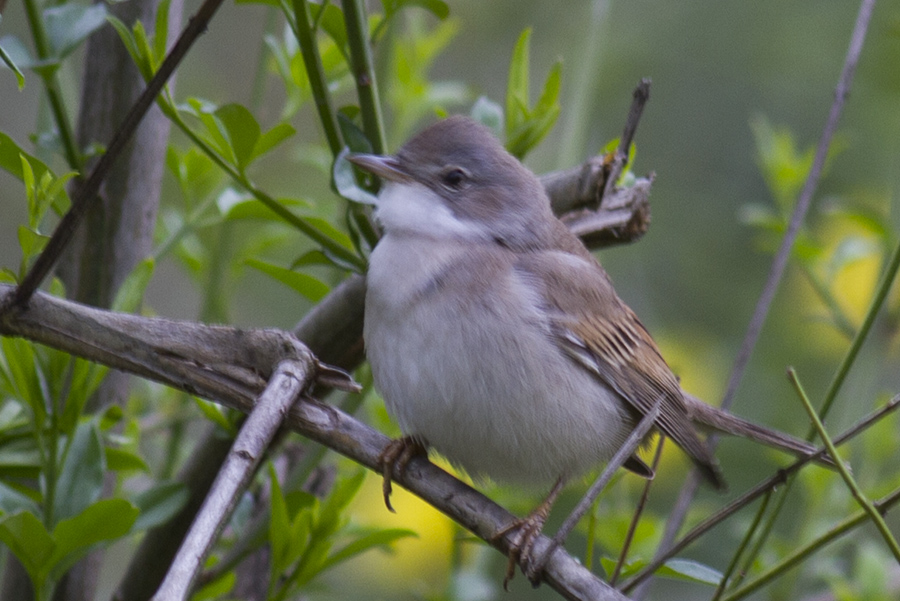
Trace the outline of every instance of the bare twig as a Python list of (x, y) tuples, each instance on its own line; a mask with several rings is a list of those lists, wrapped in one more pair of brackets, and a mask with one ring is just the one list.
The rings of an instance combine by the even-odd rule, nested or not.
[[(615, 586), (627, 559), (629, 551), (641, 517), (647, 501), (649, 497), (649, 493), (653, 483), (653, 479), (647, 479), (644, 484), (640, 499), (634, 513), (623, 543), (621, 551), (614, 570), (609, 580), (610, 585)], [(653, 460), (651, 466), (654, 475), (658, 468), (666, 437), (660, 432)]]
[(649, 99), (649, 95), (651, 82), (649, 78), (643, 78), (633, 92), (633, 99), (623, 132), (621, 137), (604, 186), (603, 195), (604, 199), (611, 193), (627, 163), (628, 156), (630, 147), (645, 105)]
[[(826, 545), (868, 521), (870, 517), (865, 510), (859, 510), (820, 536), (791, 555), (783, 559), (758, 578), (725, 596), (721, 601), (735, 601), (746, 597), (790, 569), (799, 565), (807, 558)], [(885, 513), (900, 500), (900, 489), (896, 489), (889, 494), (874, 502), (876, 510), (881, 514)]]
[(25, 305), (53, 267), (75, 233), (78, 226), (99, 191), (101, 183), (137, 128), (141, 120), (175, 69), (199, 35), (205, 31), (208, 23), (223, 0), (205, 0), (198, 11), (192, 18), (150, 82), (133, 106), (88, 177), (79, 187), (72, 200), (71, 208), (62, 219), (42, 252), (17, 289), (11, 304), (20, 306)]
[(654, 406), (640, 421), (619, 449), (607, 464), (602, 472), (569, 515), (553, 537), (547, 551), (537, 559), (531, 570), (536, 574), (540, 574), (549, 556), (555, 549), (563, 544), (570, 533), (587, 512), (618, 470), (635, 452), (641, 444), (644, 438), (653, 427), (659, 415), (661, 396)]
[[(800, 458), (787, 467), (780, 470), (773, 476), (761, 482), (693, 528), (680, 539), (655, 556), (653, 560), (620, 588), (628, 592), (646, 580), (669, 559), (677, 554), (715, 526), (769, 491), (784, 483), (790, 475), (798, 471), (808, 463), (814, 461), (826, 452), (826, 448), (821, 448), (815, 454)], [(860, 421), (835, 439), (835, 444), (839, 445), (851, 439), (900, 406), (900, 395), (897, 395), (883, 407)]]
[[(143, 318), (100, 310), (37, 293), (28, 305), (0, 314), (0, 335), (20, 336), (184, 390), (244, 412), (252, 411), (255, 396), (263, 389), (263, 379), (284, 355), (284, 346), (300, 344), (290, 336), (274, 330), (242, 330), (159, 319)], [(495, 538), (494, 534), (514, 519), (507, 511), (425, 459), (415, 458), (397, 482), (507, 555), (511, 541), (508, 537)], [(389, 438), (333, 407), (314, 401), (295, 403), (286, 419), (287, 427), (348, 457), (373, 470), (380, 470), (378, 459)], [(555, 549), (549, 558), (544, 572), (545, 582), (569, 599), (596, 599), (602, 601), (624, 601), (624, 597), (592, 574), (562, 549)], [(546, 552), (552, 541), (541, 536), (534, 548), (537, 556)], [(0, 299), (12, 293), (11, 286), (0, 286)]]
[(790, 368), (788, 372), (788, 376), (803, 404), (815, 428), (836, 464), (838, 471), (858, 503), (868, 515), (898, 563), (900, 565), (900, 546), (887, 525), (878, 510), (865, 494), (848, 469), (842, 462), (835, 445), (807, 395), (794, 369)]
[[(737, 355), (721, 406), (725, 411), (730, 408), (784, 273), (794, 244), (809, 208), (827, 158), (829, 148), (850, 89), (866, 35), (875, 0), (862, 0), (830, 111), (816, 150), (814, 161), (790, 219), (787, 229), (771, 266), (770, 271)], [(698, 487), (700, 479), (697, 470), (693, 470), (683, 486), (675, 507), (670, 514), (665, 533), (659, 548), (664, 549), (670, 545), (681, 525)], [(717, 442), (714, 435), (707, 441), (712, 449)], [(635, 597), (642, 598), (640, 593)]]
[(153, 599), (157, 601), (180, 601), (188, 598), (192, 585), (216, 539), (236, 506), (238, 499), (251, 480), (257, 466), (291, 406), (312, 381), (316, 373), (316, 361), (307, 350), (303, 355), (280, 363), (235, 440), (233, 446), (163, 582)]

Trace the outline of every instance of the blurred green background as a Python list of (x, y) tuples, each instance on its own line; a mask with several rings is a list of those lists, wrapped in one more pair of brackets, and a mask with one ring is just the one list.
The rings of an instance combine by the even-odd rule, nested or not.
[[(620, 134), (635, 86), (641, 77), (652, 77), (651, 98), (638, 129), (636, 174), (656, 173), (651, 199), (653, 221), (649, 233), (637, 244), (606, 250), (599, 255), (622, 296), (644, 321), (687, 389), (717, 404), (768, 269), (774, 238), (743, 221), (749, 206), (778, 207), (761, 169), (753, 123), (790, 132), (800, 153), (817, 142), (832, 99), (858, 7), (854, 2), (827, 0), (815, 2), (686, 0), (678, 2), (449, 1), (456, 34), (431, 71), (432, 79), (466, 85), (469, 101), (446, 106), (448, 112), (466, 112), (480, 94), (502, 103), (511, 50), (523, 28), (533, 27), (531, 61), (535, 88), (558, 58), (563, 62), (562, 112), (557, 126), (526, 162), (537, 173), (575, 165)], [(829, 254), (846, 239), (860, 240), (860, 251), (828, 273), (833, 292), (853, 324), (860, 322), (886, 251), (883, 240), (843, 212), (876, 214), (894, 241), (900, 224), (894, 204), (900, 173), (900, 0), (883, 0), (877, 6), (855, 82), (840, 125), (837, 154), (817, 191), (807, 236)], [(825, 309), (799, 268), (791, 267), (779, 293), (733, 408), (738, 414), (803, 436), (808, 420), (783, 374), (789, 365), (796, 366), (813, 400), (819, 400), (848, 342), (824, 319)], [(461, 534), (451, 526), (398, 499), (399, 516), (389, 516), (380, 504), (378, 486), (369, 482), (368, 495), (357, 503), (360, 519), (423, 530), (420, 546), (393, 557), (370, 555), (367, 569), (355, 564), (331, 583), (357, 584), (374, 597), (434, 596), (447, 583), (450, 539)], [(179, 70), (176, 97), (199, 96), (220, 103), (248, 103), (267, 15), (263, 6), (226, 4)], [(863, 415), (900, 384), (893, 319), (885, 318), (851, 374), (829, 423), (836, 432)], [(255, 271), (245, 269), (234, 282), (233, 322), (242, 325), (290, 327), (303, 313), (297, 295)], [(10, 72), (0, 70), (0, 127), (29, 149), (26, 136), (46, 115), (36, 77), (20, 93)], [(199, 293), (180, 267), (172, 262), (160, 265), (148, 293), (148, 305), (160, 315), (188, 319), (198, 316)], [(742, 441), (725, 441), (719, 454), (734, 492), (770, 473), (781, 458)], [(16, 225), (26, 219), (21, 184), (0, 172), (0, 265), (17, 266)], [(327, 189), (319, 171), (298, 166), (297, 154), (265, 159), (257, 177), (273, 190)], [(654, 509), (664, 513), (684, 477), (684, 460), (671, 451), (653, 498)], [(481, 585), (494, 595), (502, 572), (500, 557), (493, 569), (467, 581), (474, 599)], [(308, 106), (293, 120), (303, 140), (318, 141), (321, 132)], [(20, 3), (7, 5), (0, 33), (26, 32)], [(271, 80), (260, 120), (275, 119), (280, 106), (279, 87)], [(514, 583), (515, 598), (552, 595), (545, 588), (533, 593), (523, 579)], [(389, 145), (394, 151), (411, 131), (397, 131), (388, 115)], [(690, 555), (717, 565), (717, 547), (708, 545)], [(436, 27), (432, 16), (411, 16), (408, 27)], [(74, 107), (78, 81), (63, 80)], [(723, 501), (706, 490), (701, 497), (710, 507)], [(498, 498), (514, 503), (515, 491), (497, 491)], [(388, 44), (376, 50), (379, 63), (387, 60)], [(384, 573), (375, 590), (368, 570)], [(738, 533), (724, 528), (722, 534), (732, 544)], [(466, 553), (485, 553), (475, 545), (465, 545)], [(898, 307), (895, 293), (888, 305)]]

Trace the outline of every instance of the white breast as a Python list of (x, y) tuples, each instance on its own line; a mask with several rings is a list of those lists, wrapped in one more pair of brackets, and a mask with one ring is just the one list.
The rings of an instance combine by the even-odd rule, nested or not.
[(420, 436), (443, 455), (472, 474), (541, 487), (561, 476), (577, 474), (612, 456), (631, 429), (617, 396), (557, 348), (535, 293), (515, 272), (511, 253), (505, 261), (487, 260), (485, 253), (498, 252), (497, 246), (387, 234), (371, 255), (365, 318), (365, 343), (377, 386), (405, 434)]

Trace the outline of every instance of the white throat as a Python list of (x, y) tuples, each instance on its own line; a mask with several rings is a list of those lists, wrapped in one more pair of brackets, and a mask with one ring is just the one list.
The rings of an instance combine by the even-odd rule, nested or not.
[(487, 227), (469, 220), (459, 219), (447, 205), (445, 200), (426, 186), (415, 182), (386, 182), (378, 197), (375, 216), (385, 229), (385, 234), (418, 235), (435, 238), (453, 238), (490, 240), (492, 236)]

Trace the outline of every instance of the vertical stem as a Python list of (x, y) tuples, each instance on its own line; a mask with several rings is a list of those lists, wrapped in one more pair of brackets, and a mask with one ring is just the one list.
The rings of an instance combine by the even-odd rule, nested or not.
[(351, 67), (359, 98), (364, 130), (376, 154), (383, 154), (387, 146), (380, 107), (377, 84), (373, 61), (368, 40), (368, 29), (366, 15), (361, 0), (342, 0), (350, 51)]
[(293, 9), (295, 21), (294, 32), (298, 40), (316, 108), (328, 143), (333, 156), (337, 156), (343, 147), (343, 143), (338, 125), (331, 101), (314, 31), (309, 16), (307, 0), (293, 0)]
[[(83, 166), (79, 152), (75, 143), (73, 129), (62, 98), (56, 70), (52, 70), (48, 73), (41, 75), (63, 147), (66, 160), (70, 168), (80, 172)], [(26, 14), (38, 57), (42, 60), (52, 59), (49, 43), (44, 26), (42, 15), (37, 0), (24, 0)]]
[(816, 431), (824, 443), (834, 461), (836, 468), (850, 490), (854, 498), (869, 516), (897, 561), (900, 565), (900, 545), (891, 533), (882, 515), (864, 493), (842, 461), (830, 436), (808, 397), (794, 369), (787, 370), (789, 378), (805, 408)]

